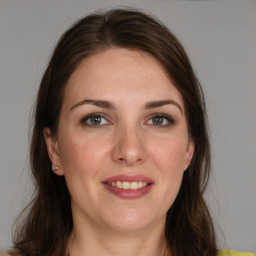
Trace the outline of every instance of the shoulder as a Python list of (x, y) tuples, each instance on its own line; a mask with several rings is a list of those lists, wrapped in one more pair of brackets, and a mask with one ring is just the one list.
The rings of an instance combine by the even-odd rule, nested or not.
[(5, 252), (1, 251), (0, 251), (0, 256), (9, 256), (11, 255)]
[(255, 253), (243, 252), (239, 252), (228, 250), (220, 250), (218, 256), (256, 256), (256, 254)]

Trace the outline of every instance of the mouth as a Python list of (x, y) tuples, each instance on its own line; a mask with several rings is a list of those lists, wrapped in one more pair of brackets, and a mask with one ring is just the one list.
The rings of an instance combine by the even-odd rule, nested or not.
[(144, 176), (136, 175), (138, 176), (134, 176), (118, 175), (120, 176), (115, 176), (107, 179), (102, 182), (105, 186), (107, 189), (109, 191), (120, 198), (125, 199), (136, 199), (142, 197), (148, 193), (149, 193), (153, 186), (154, 182), (149, 178)]
[(130, 190), (128, 189), (134, 190), (142, 188), (147, 186), (152, 183), (148, 183), (143, 181), (135, 181), (131, 182), (125, 181), (116, 181), (111, 182), (104, 183), (107, 184), (109, 186), (119, 188), (119, 189)]

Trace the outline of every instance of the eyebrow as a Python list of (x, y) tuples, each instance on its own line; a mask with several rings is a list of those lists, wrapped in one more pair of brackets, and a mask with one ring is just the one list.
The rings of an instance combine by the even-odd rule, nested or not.
[(83, 100), (77, 103), (71, 107), (70, 111), (74, 110), (73, 109), (77, 107), (85, 104), (89, 104), (97, 106), (103, 108), (109, 109), (113, 109), (115, 108), (113, 104), (110, 102), (102, 100), (84, 99), (86, 100)]
[(176, 101), (167, 99), (167, 100), (154, 101), (146, 103), (145, 108), (148, 109), (160, 107), (168, 104), (172, 104), (177, 107), (180, 111), (182, 114), (183, 112), (183, 110), (180, 104), (179, 105)]
[[(71, 111), (75, 108), (82, 105), (87, 104), (89, 104), (97, 106), (102, 108), (111, 109), (115, 109), (115, 108), (114, 104), (108, 101), (102, 100), (85, 99), (81, 101), (72, 106), (70, 110)], [(182, 114), (183, 112), (183, 110), (181, 106), (176, 101), (168, 99), (165, 100), (155, 101), (154, 101), (146, 103), (145, 106), (146, 109), (150, 109), (160, 107), (166, 105), (171, 104), (175, 106), (179, 109)]]

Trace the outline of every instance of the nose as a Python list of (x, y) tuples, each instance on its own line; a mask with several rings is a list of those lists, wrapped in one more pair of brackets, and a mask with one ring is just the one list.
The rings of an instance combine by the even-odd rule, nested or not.
[(145, 138), (144, 140), (143, 135), (138, 129), (134, 128), (123, 127), (116, 135), (114, 141), (115, 139), (112, 156), (114, 161), (116, 162), (125, 164), (129, 166), (136, 165), (140, 164), (144, 162), (146, 157), (145, 142)]

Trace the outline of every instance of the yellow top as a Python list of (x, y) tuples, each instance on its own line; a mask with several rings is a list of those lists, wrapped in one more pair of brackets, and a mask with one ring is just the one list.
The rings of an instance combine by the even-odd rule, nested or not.
[(256, 256), (256, 254), (254, 253), (243, 252), (239, 252), (228, 250), (220, 250), (219, 252), (219, 256)]

